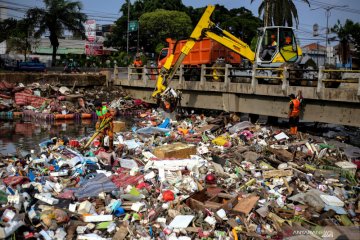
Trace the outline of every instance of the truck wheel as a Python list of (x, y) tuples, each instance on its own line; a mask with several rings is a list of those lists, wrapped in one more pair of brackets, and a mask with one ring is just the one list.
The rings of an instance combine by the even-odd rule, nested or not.
[(193, 68), (192, 70), (191, 68), (190, 74), (190, 78), (189, 76), (190, 81), (200, 81), (200, 76), (201, 74), (199, 69)]

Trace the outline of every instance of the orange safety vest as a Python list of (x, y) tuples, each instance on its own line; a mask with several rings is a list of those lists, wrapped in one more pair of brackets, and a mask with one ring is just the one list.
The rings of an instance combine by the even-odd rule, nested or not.
[(141, 60), (135, 60), (133, 64), (134, 64), (135, 67), (141, 67), (143, 64)]
[(300, 112), (300, 102), (297, 98), (295, 99), (294, 99), (290, 101), (290, 106), (292, 102), (293, 104), (293, 108), (291, 112), (290, 117), (295, 117), (299, 116)]

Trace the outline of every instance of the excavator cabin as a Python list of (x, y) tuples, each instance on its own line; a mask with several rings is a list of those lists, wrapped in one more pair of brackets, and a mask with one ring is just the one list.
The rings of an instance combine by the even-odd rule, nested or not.
[(277, 67), (285, 63), (293, 63), (297, 61), (298, 57), (302, 55), (301, 50), (298, 46), (295, 35), (292, 28), (288, 27), (276, 26), (268, 27), (260, 28), (258, 34), (258, 42), (256, 52), (256, 61), (257, 65), (269, 67)]

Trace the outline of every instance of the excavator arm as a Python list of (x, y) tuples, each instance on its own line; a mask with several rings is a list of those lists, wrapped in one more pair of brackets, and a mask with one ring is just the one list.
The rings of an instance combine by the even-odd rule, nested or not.
[(172, 53), (167, 59), (161, 70), (157, 80), (156, 87), (155, 91), (153, 92), (152, 97), (159, 99), (162, 95), (163, 100), (171, 98), (169, 95), (165, 96), (163, 95), (169, 93), (169, 91), (166, 91), (169, 83), (180, 66), (184, 59), (189, 53), (194, 46), (196, 41), (200, 40), (205, 37), (207, 37), (221, 44), (253, 62), (255, 58), (255, 54), (248, 45), (227, 31), (221, 29), (214, 24), (210, 19), (215, 7), (210, 4), (206, 9), (204, 13), (190, 36), (190, 37), (182, 49), (180, 54), (173, 67), (171, 67), (174, 59), (174, 54)]
[(157, 80), (156, 89), (151, 96), (158, 97), (159, 94), (163, 93), (166, 89), (170, 80), (171, 80), (185, 58), (189, 53), (194, 46), (197, 40), (200, 40), (203, 36), (203, 30), (209, 28), (213, 24), (210, 20), (210, 17), (215, 8), (214, 6), (209, 5), (204, 13), (193, 31), (188, 40), (181, 50), (181, 53), (175, 63), (173, 67), (171, 68), (174, 57), (173, 52), (167, 59), (161, 70)]

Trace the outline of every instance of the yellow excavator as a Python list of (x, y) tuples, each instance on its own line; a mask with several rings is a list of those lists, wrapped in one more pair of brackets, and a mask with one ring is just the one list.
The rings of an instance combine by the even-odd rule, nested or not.
[(158, 77), (155, 90), (152, 95), (160, 106), (167, 112), (171, 112), (175, 109), (181, 98), (181, 92), (168, 87), (169, 83), (173, 78), (184, 59), (189, 53), (194, 46), (196, 42), (206, 37), (214, 40), (237, 53), (259, 67), (270, 68), (277, 68), (287, 63), (295, 63), (303, 53), (297, 43), (295, 35), (291, 27), (275, 26), (260, 28), (256, 50), (254, 53), (250, 48), (250, 46), (227, 31), (220, 28), (210, 20), (215, 7), (209, 4), (186, 43), (182, 49), (181, 52), (173, 65), (174, 58), (174, 54), (171, 54), (161, 69)]

